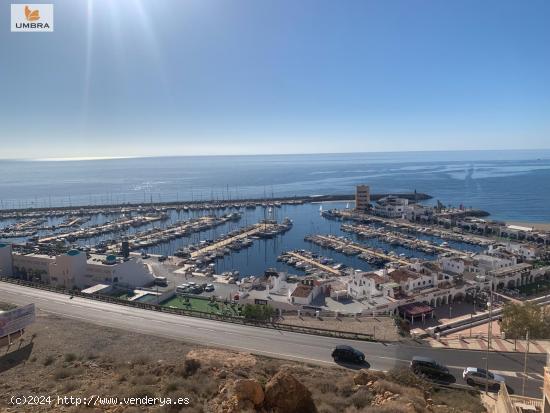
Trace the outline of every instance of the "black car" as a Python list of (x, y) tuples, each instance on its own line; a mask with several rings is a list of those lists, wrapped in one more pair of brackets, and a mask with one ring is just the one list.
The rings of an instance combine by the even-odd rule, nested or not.
[(440, 364), (436, 361), (432, 359), (427, 357), (423, 357), (415, 356), (412, 360), (410, 365), (412, 370), (415, 374), (423, 374), (427, 376), (434, 377), (445, 377), (449, 375), (449, 371), (448, 368)]
[(365, 355), (360, 351), (350, 346), (344, 345), (336, 346), (332, 353), (332, 358), (333, 356), (334, 361), (341, 361), (357, 363), (365, 363)]

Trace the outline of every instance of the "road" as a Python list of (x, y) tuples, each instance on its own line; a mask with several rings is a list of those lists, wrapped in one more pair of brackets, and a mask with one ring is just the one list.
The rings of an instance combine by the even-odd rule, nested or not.
[[(466, 350), (433, 349), (428, 347), (398, 343), (390, 344), (364, 342), (323, 337), (255, 327), (155, 312), (75, 297), (71, 299), (66, 295), (0, 282), (0, 300), (19, 305), (34, 303), (39, 310), (95, 324), (195, 343), (291, 360), (323, 365), (335, 366), (330, 353), (336, 344), (349, 344), (364, 352), (371, 369), (386, 371), (399, 366), (406, 367), (413, 355), (429, 356), (448, 366), (451, 372), (456, 378), (456, 385), (464, 385), (460, 374), (466, 366), (485, 366), (485, 352)], [(489, 368), (506, 378), (507, 383), (512, 392), (520, 395), (522, 391), (523, 364), (524, 354), (492, 352), (489, 357)], [(527, 362), (526, 396), (541, 397), (543, 367), (546, 361), (546, 355), (538, 354), (529, 354)]]

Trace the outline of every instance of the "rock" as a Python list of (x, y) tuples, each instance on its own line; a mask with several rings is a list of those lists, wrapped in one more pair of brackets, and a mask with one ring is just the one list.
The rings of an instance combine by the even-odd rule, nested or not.
[(261, 385), (258, 381), (251, 379), (240, 379), (235, 381), (233, 390), (234, 394), (239, 400), (244, 401), (248, 400), (252, 402), (254, 406), (258, 406), (262, 404), (264, 400), (264, 392)]
[(316, 413), (317, 411), (309, 390), (291, 374), (285, 370), (281, 370), (273, 376), (265, 386), (265, 403), (266, 407), (270, 408), (276, 413)]
[(233, 396), (227, 400), (222, 402), (220, 407), (217, 411), (225, 413), (240, 413), (246, 411), (254, 411), (254, 405), (252, 401), (248, 400), (240, 400), (235, 396)]
[(353, 378), (354, 384), (359, 385), (367, 385), (371, 386), (375, 381), (379, 379), (378, 373), (370, 371), (366, 369), (362, 369), (357, 373), (355, 374)]

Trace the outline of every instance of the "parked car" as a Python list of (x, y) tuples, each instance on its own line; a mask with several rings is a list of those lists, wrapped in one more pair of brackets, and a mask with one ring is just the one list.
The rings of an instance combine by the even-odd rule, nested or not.
[(189, 287), (189, 292), (197, 295), (202, 293), (203, 291), (202, 287), (195, 285)]
[(505, 382), (505, 380), (503, 377), (481, 368), (471, 367), (467, 367), (463, 372), (463, 378), (469, 386), (480, 385), (485, 386), (488, 381), (489, 387), (500, 387), (501, 384)]
[(205, 288), (204, 287), (204, 291), (209, 292), (214, 291), (215, 289), (214, 285), (212, 284), (207, 284)]
[(344, 345), (336, 346), (332, 353), (332, 358), (333, 356), (334, 361), (341, 361), (357, 363), (365, 363), (365, 355), (360, 351), (350, 346)]
[(449, 375), (449, 371), (447, 367), (443, 366), (433, 359), (426, 357), (415, 356), (412, 360), (410, 366), (412, 371), (416, 374), (422, 374), (431, 377), (444, 377)]
[(176, 294), (185, 294), (189, 292), (188, 290), (189, 288), (189, 284), (183, 283), (185, 284), (182, 284), (176, 288)]

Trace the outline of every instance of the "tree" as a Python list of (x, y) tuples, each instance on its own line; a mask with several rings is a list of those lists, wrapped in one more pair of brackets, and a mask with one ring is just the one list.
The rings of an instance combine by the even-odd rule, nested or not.
[(505, 304), (503, 309), (501, 329), (505, 332), (507, 338), (516, 339), (524, 339), (528, 330), (530, 338), (535, 339), (546, 339), (550, 338), (550, 313), (543, 308), (531, 302), (519, 303), (514, 303), (510, 302)]
[(265, 321), (272, 317), (274, 313), (274, 308), (268, 305), (250, 304), (246, 304), (243, 310), (243, 314), (246, 319), (260, 320)]

